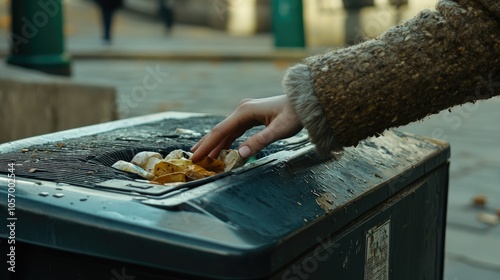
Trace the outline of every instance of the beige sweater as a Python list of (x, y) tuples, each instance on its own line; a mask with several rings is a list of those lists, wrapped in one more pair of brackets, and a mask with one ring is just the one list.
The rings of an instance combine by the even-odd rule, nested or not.
[(413, 19), (399, 26), (394, 27), (379, 37), (348, 48), (337, 50), (307, 58), (303, 62), (289, 69), (283, 81), (285, 93), (289, 96), (304, 126), (308, 131), (312, 141), (322, 154), (349, 146), (356, 146), (358, 142), (368, 137), (379, 135), (387, 129), (407, 124), (456, 105), (487, 98), (500, 94), (500, 0), (440, 0), (436, 7), (436, 11), (423, 11)]

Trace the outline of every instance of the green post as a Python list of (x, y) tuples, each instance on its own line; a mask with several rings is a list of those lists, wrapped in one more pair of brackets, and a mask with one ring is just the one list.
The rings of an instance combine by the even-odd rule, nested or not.
[(12, 28), (9, 40), (11, 48), (10, 55), (7, 60), (8, 64), (24, 67), (41, 71), (52, 74), (68, 76), (71, 75), (70, 58), (65, 52), (64, 47), (63, 20), (63, 11), (62, 0), (11, 0), (11, 8)]
[(280, 47), (305, 48), (305, 39), (303, 17), (303, 5), (302, 0), (272, 0), (273, 22), (273, 30), (276, 47)]

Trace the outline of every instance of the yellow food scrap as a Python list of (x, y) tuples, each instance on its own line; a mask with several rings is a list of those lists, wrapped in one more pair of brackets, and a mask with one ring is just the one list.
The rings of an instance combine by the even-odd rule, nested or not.
[(191, 165), (184, 171), (187, 177), (188, 177), (192, 180), (195, 180), (204, 178), (212, 176), (217, 174), (217, 173), (210, 171), (209, 171), (198, 165)]
[(209, 171), (216, 172), (214, 173), (219, 173), (224, 172), (225, 164), (223, 161), (209, 157), (205, 157), (200, 161), (195, 164), (198, 165)]
[(175, 173), (170, 173), (162, 175), (157, 177), (150, 181), (152, 182), (160, 184), (163, 184), (177, 182), (186, 182), (186, 176), (184, 173), (180, 172), (173, 172)]
[(185, 168), (185, 167), (174, 164), (167, 161), (162, 160), (157, 163), (156, 164), (154, 168), (153, 174), (156, 176), (160, 176), (165, 174), (177, 172), (182, 172)]
[(182, 158), (180, 159), (173, 159), (165, 160), (169, 163), (173, 164), (177, 166), (185, 169), (186, 168), (192, 165), (193, 165), (193, 163), (192, 161), (187, 159)]
[(241, 158), (236, 150), (223, 150), (218, 159), (206, 157), (195, 164), (188, 158), (193, 154), (182, 150), (174, 150), (163, 159), (161, 153), (144, 151), (135, 155), (131, 162), (118, 161), (112, 167), (125, 171), (138, 174), (154, 183), (165, 185), (179, 183), (188, 182), (208, 177), (227, 171), (245, 164), (245, 160)]

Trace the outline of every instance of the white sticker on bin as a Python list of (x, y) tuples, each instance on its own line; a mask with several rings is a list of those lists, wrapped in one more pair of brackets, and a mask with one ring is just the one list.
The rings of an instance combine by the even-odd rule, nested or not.
[(366, 234), (366, 249), (365, 272), (365, 280), (389, 280), (389, 262), (390, 240), (390, 219), (385, 222), (370, 229)]

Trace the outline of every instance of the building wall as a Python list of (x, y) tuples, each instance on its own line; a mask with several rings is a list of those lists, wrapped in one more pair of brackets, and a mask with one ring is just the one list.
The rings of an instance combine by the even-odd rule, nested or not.
[[(306, 40), (308, 46), (342, 46), (357, 42), (365, 38), (372, 38), (379, 35), (391, 27), (404, 20), (412, 18), (422, 10), (427, 8), (432, 9), (438, 0), (408, 0), (406, 5), (401, 5), (398, 9), (396, 5), (400, 1), (396, 0), (372, 0), (373, 5), (357, 9), (344, 9), (343, 0), (304, 0), (304, 16)], [(370, 3), (364, 0), (361, 2)]]

